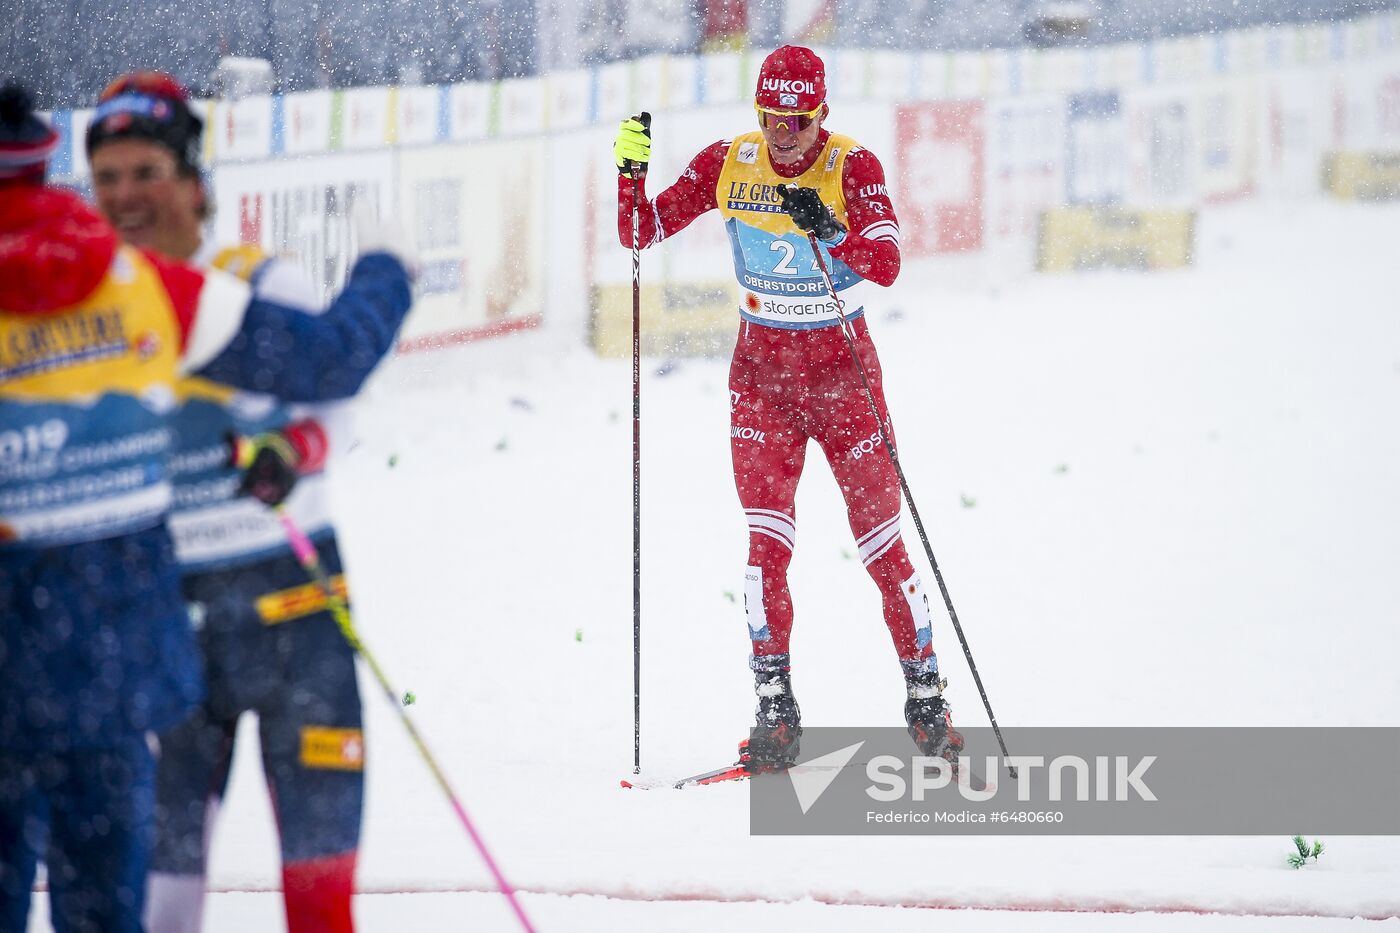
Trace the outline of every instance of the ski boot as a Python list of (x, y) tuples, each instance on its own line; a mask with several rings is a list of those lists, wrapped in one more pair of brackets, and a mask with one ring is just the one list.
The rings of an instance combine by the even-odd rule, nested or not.
[(755, 678), (755, 691), (758, 697), (755, 725), (748, 739), (741, 742), (739, 748), (739, 764), (754, 774), (786, 770), (791, 767), (798, 753), (801, 733), (800, 711), (792, 693), (789, 671), (757, 671)]
[(907, 695), (904, 712), (909, 734), (922, 755), (943, 758), (956, 766), (959, 753), (964, 746), (964, 737), (952, 726), (950, 709), (941, 694), (946, 682), (939, 679), (937, 670), (906, 675)]

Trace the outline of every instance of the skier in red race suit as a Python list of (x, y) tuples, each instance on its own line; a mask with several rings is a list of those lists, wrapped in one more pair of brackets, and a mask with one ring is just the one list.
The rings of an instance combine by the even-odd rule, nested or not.
[(639, 245), (659, 244), (711, 209), (723, 214), (743, 295), (738, 340), (730, 369), (731, 449), (736, 488), (750, 527), (745, 599), (758, 701), (755, 727), (741, 749), (741, 761), (754, 771), (788, 767), (798, 753), (802, 724), (791, 686), (789, 642), (794, 617), (786, 575), (796, 538), (795, 494), (809, 440), (817, 441), (842, 491), (863, 564), (878, 587), (907, 688), (905, 715), (911, 736), (923, 754), (955, 758), (963, 738), (953, 730), (931, 641), (931, 619), (922, 581), (910, 563), (900, 532), (900, 485), (869, 400), (806, 234), (815, 233), (884, 423), (893, 442), (878, 360), (861, 305), (871, 287), (892, 285), (900, 269), (899, 225), (878, 158), (849, 137), (827, 132), (824, 63), (807, 48), (784, 46), (767, 57), (759, 73), (755, 103), (760, 129), (709, 145), (693, 159), (678, 181), (651, 200), (644, 192), (651, 133), (637, 118), (622, 122), (614, 149), (619, 170), (618, 231), (621, 244), (631, 247), (634, 188), (639, 205)]

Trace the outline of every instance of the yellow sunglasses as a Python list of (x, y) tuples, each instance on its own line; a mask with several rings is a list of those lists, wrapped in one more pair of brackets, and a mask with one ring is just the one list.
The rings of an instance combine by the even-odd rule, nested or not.
[(815, 109), (803, 112), (791, 112), (770, 110), (755, 104), (755, 110), (759, 118), (760, 125), (767, 129), (773, 129), (782, 128), (794, 133), (806, 130), (814, 121), (820, 113), (825, 105), (820, 103)]

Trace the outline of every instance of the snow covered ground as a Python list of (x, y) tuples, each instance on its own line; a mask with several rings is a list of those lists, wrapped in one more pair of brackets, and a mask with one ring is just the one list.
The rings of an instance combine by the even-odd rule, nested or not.
[[(1175, 274), (996, 275), (987, 261), (913, 263), (870, 313), (909, 480), (1002, 725), (1394, 725), (1400, 723), (1400, 573), (1400, 270), (1394, 260), (1400, 208), (1319, 202), (1211, 207), (1201, 215), (1197, 267)], [(630, 364), (593, 358), (577, 335), (551, 331), (393, 360), (360, 408), (359, 441), (335, 477), (360, 628), (399, 690), (417, 694), (412, 712), (542, 931), (738, 929), (1029, 931), (1292, 931), (1396, 929), (1400, 910), (1400, 839), (1326, 836), (1327, 854), (1301, 872), (1287, 868), (1288, 839), (1280, 837), (750, 838), (745, 786), (639, 792), (619, 789), (632, 764)], [(725, 361), (685, 360), (644, 380), (643, 771), (659, 777), (722, 765), (750, 724), (753, 705), (741, 592), (747, 535), (729, 474)], [(370, 758), (358, 916), (365, 931), (511, 930), (512, 918), (384, 698), (365, 676)], [(791, 573), (796, 611), (794, 686), (810, 725), (898, 725), (902, 684), (872, 585), (855, 559), (836, 485), (815, 453), (799, 493), (799, 542)], [(281, 929), (275, 838), (248, 722), (214, 852), (208, 933)], [(935, 609), (935, 634), (957, 720), (979, 726), (985, 719), (946, 615)], [(904, 526), (916, 567), (925, 564), (908, 521)]]

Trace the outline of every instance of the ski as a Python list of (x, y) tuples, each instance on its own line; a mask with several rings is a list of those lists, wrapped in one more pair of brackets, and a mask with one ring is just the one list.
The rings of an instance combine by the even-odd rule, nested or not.
[[(742, 764), (736, 764), (676, 779), (645, 779), (638, 777), (631, 779), (620, 779), (621, 788), (642, 790), (668, 788), (679, 789), (728, 782), (743, 781), (757, 774), (772, 774), (781, 773), (788, 769), (776, 767), (754, 772)], [(965, 779), (970, 789), (980, 792), (996, 789), (996, 784), (969, 770)], [(955, 780), (960, 782), (964, 780), (960, 769), (955, 769)], [(811, 766), (794, 765), (796, 771), (809, 770)], [(865, 764), (858, 762), (844, 767), (856, 767)]]
[(745, 766), (737, 764), (729, 767), (682, 779), (673, 785), (678, 789), (688, 786), (699, 786), (730, 781), (737, 781), (749, 778), (755, 773), (748, 770)]
[[(985, 779), (969, 769), (966, 776), (966, 782), (969, 788), (976, 792), (995, 792), (996, 788), (996, 784), (988, 779)], [(956, 782), (961, 783), (964, 779), (960, 769), (955, 769), (954, 773)]]
[(624, 779), (620, 781), (622, 788), (633, 789), (682, 788), (734, 781), (740, 781), (750, 777), (754, 774), (741, 764), (736, 764), (678, 779)]

